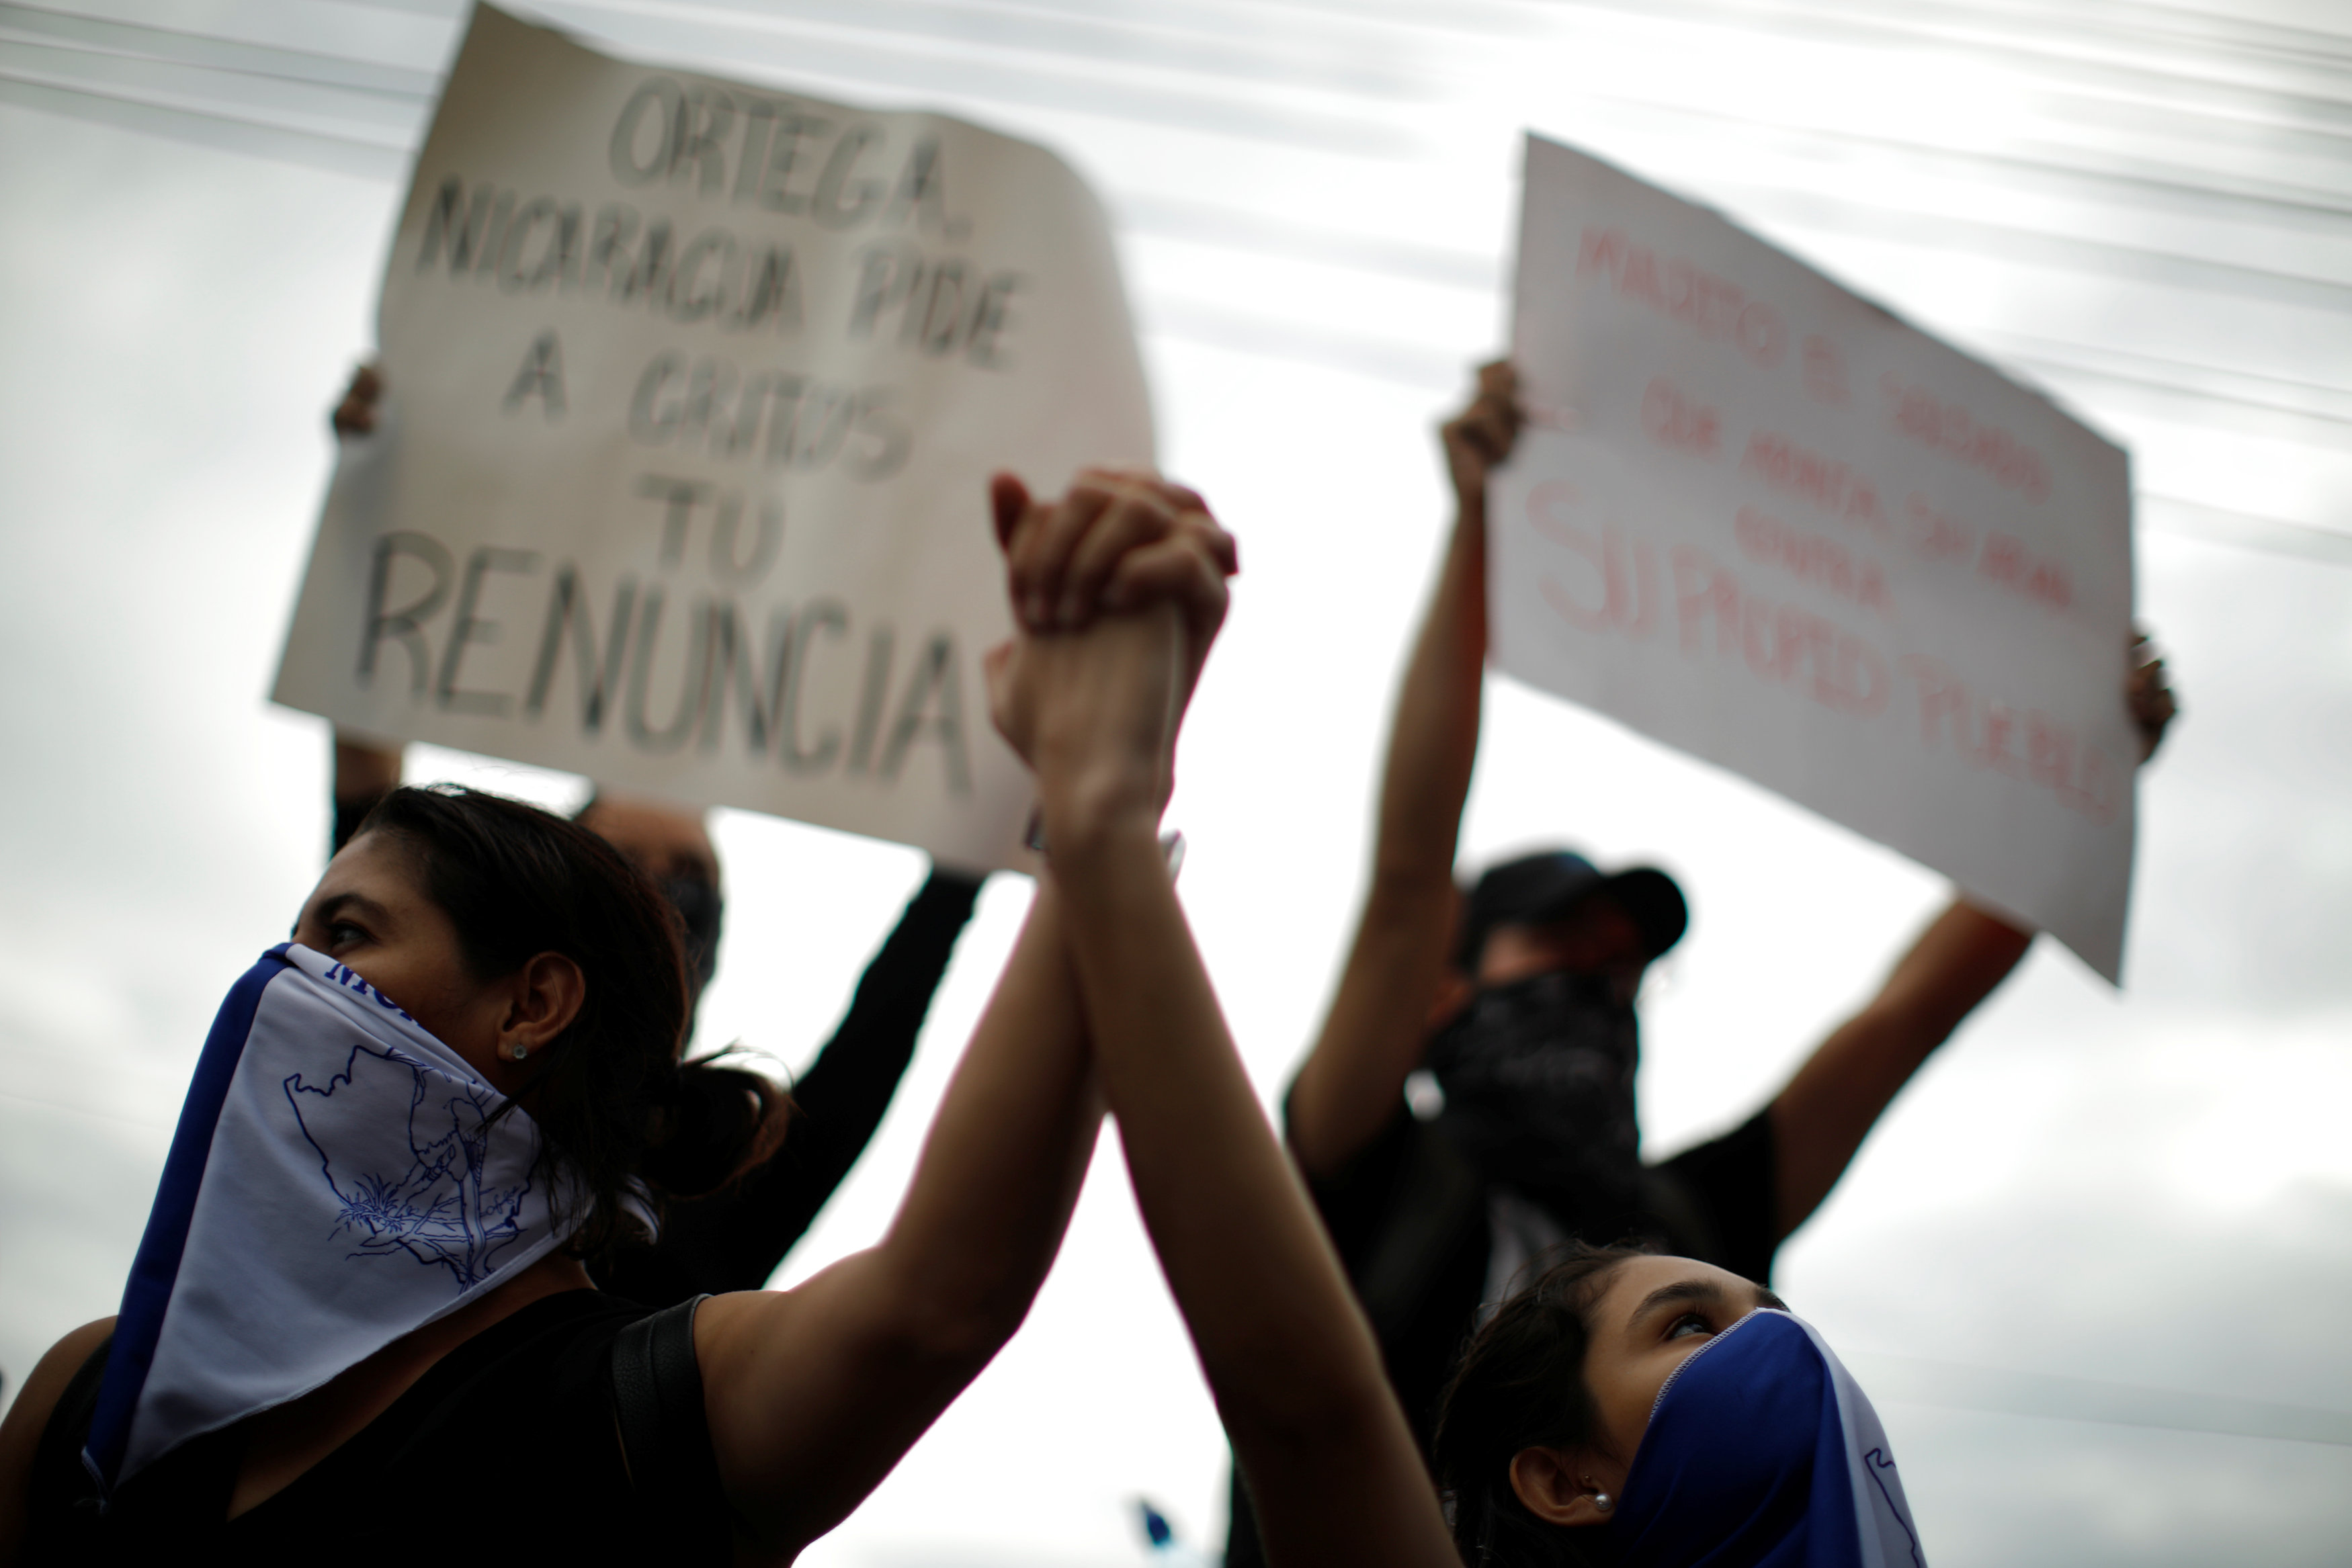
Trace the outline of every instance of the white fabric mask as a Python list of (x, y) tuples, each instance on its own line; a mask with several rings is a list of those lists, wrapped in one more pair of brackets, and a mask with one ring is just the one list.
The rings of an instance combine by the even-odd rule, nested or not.
[(232, 988), (205, 1040), (125, 1293), (83, 1462), (110, 1490), (184, 1441), (310, 1392), (394, 1340), (477, 1299), (560, 1246), (584, 1215), (578, 1193), (551, 1205), (537, 1126), (456, 1054), (346, 966), (290, 942), (271, 949)]

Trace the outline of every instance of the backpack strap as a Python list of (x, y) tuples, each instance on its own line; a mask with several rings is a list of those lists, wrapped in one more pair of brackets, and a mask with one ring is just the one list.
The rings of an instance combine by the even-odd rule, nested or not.
[(614, 1410), (640, 1516), (676, 1562), (695, 1562), (705, 1555), (697, 1546), (707, 1545), (711, 1562), (724, 1562), (731, 1553), (731, 1516), (720, 1487), (708, 1428), (700, 1373), (694, 1348), (693, 1325), (696, 1311), (707, 1296), (698, 1295), (627, 1324), (614, 1341), (611, 1364)]

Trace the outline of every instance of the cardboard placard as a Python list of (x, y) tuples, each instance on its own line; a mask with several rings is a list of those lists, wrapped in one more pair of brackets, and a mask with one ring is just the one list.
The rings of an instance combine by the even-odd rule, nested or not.
[(1150, 410), (1106, 216), (1073, 170), (1044, 149), (933, 114), (872, 111), (742, 83), (619, 61), (484, 5), (477, 10), (423, 152), (387, 264), (379, 320), (386, 396), (375, 434), (345, 443), (272, 695), (356, 731), (486, 752), (696, 804), (734, 804), (911, 844), (967, 867), (1013, 865), (1032, 789), (989, 723), (979, 659), (1010, 627), (983, 487), (1000, 467), (1051, 495), (1083, 464), (1152, 461)]
[(1528, 138), (1514, 342), (1531, 423), (1492, 492), (1489, 588), (1496, 667), (1742, 775), (1951, 876), (1968, 894), (2057, 936), (2109, 980), (2118, 980), (2133, 855), (2136, 741), (2122, 695), (2133, 601), (2127, 455), (2037, 393), (1925, 334), (1717, 215), (1565, 147)]

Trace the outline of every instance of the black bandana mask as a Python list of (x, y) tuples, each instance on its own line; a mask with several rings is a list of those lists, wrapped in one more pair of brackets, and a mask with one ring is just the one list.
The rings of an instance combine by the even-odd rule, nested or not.
[(1425, 1060), (1445, 1098), (1439, 1120), (1488, 1182), (1509, 1186), (1543, 1204), (1570, 1232), (1600, 1244), (1616, 1240), (1636, 1218), (1641, 1172), (1634, 1089), (1639, 1051), (1635, 1011), (1608, 977), (1554, 973), (1483, 990), (1432, 1042)]

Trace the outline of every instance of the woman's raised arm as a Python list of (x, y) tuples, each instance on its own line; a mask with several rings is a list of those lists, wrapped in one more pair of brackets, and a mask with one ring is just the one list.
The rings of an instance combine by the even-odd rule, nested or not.
[(1444, 993), (1457, 913), (1454, 872), (1459, 828), (1477, 750), (1487, 637), (1486, 581), (1486, 485), (1490, 471), (1508, 457), (1522, 420), (1513, 367), (1502, 361), (1481, 368), (1477, 397), (1442, 430), (1458, 504), (1455, 524), (1396, 697), (1383, 768), (1370, 877), (1353, 942), (1319, 1035), (1292, 1085), (1286, 1108), (1290, 1146), (1307, 1171), (1321, 1178), (1342, 1171), (1399, 1113), (1403, 1081), (1421, 1061), (1432, 1010)]
[(1455, 1561), (1431, 1483), (1382, 1372), (1375, 1343), (1289, 1163), (1278, 1145), (1237, 1056), (1166, 873), (1156, 834), (1171, 770), (1174, 722), (1223, 605), (1223, 576), (1211, 562), (1218, 532), (1197, 512), (1192, 570), (1162, 573), (1155, 597), (1125, 595), (1138, 609), (1076, 632), (1034, 625), (992, 674), (999, 725), (1037, 770), (1052, 886), (1059, 896), (1101, 1080), (1116, 1116), (1140, 1208), (1252, 1490), (1271, 1562), (1450, 1567)]
[[(715, 1296), (697, 1314), (696, 1341), (710, 1433), (723, 1484), (754, 1556), (784, 1562), (852, 1511), (1018, 1327), (1053, 1260), (1093, 1148), (1102, 1113), (1080, 1021), (1057, 895), (1042, 883), (1016, 946), (935, 1117), (908, 1194), (883, 1240), (791, 1290)], [(1003, 530), (1030, 507), (1025, 495), (1000, 486), (994, 497)]]

